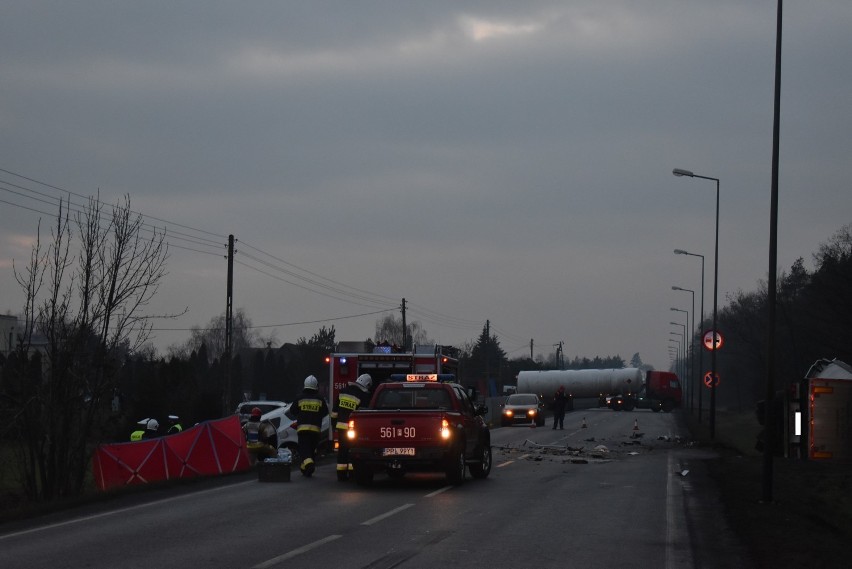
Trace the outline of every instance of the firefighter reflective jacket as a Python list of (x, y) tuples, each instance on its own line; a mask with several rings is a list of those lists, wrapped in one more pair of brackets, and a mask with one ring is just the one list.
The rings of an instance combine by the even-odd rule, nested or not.
[(321, 433), (322, 419), (330, 413), (326, 402), (319, 394), (317, 390), (305, 389), (295, 401), (291, 404), (291, 411), (295, 416), (298, 423), (297, 432), (311, 431)]
[(332, 411), (331, 418), (337, 429), (344, 430), (348, 428), (349, 417), (353, 411), (367, 404), (370, 396), (369, 391), (356, 383), (351, 382), (339, 392), (338, 399)]

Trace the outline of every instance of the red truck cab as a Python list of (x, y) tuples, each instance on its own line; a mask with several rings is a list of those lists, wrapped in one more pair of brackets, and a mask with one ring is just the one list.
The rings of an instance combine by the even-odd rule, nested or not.
[(408, 374), (403, 376), (391, 376), (391, 382), (381, 384), (376, 388), (368, 409), (359, 409), (351, 414), (347, 434), (350, 441), (350, 459), (353, 465), (353, 476), (360, 485), (369, 485), (377, 472), (385, 472), (393, 478), (400, 478), (407, 472), (444, 472), (451, 484), (463, 483), (466, 467), (474, 478), (485, 478), (490, 474), (492, 458), (489, 429), (482, 416), (488, 412), (485, 406), (476, 404), (464, 387), (452, 382), (452, 377), (435, 374)]

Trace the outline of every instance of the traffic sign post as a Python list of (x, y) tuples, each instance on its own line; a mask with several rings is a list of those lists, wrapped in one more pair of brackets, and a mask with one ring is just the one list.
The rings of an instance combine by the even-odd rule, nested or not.
[[(702, 339), (702, 343), (707, 350), (711, 351), (720, 349), (724, 343), (724, 339), (722, 335), (714, 330), (708, 330), (704, 335)], [(715, 343), (715, 349), (714, 346), (714, 341)]]
[(718, 387), (720, 380), (719, 375), (715, 373), (715, 383), (713, 377), (713, 372), (707, 372), (703, 378), (703, 382), (705, 386), (709, 388)]

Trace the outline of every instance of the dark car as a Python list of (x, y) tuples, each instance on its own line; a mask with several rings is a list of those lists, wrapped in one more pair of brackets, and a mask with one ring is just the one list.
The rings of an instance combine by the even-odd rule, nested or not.
[(501, 420), (501, 426), (509, 426), (515, 424), (534, 424), (537, 426), (543, 426), (545, 421), (544, 412), (544, 405), (538, 395), (534, 394), (516, 394), (509, 395), (502, 407)]

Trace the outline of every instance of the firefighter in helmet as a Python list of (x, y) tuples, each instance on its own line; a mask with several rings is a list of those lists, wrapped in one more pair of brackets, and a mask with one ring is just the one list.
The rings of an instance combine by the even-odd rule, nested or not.
[(243, 427), (246, 435), (247, 447), (250, 454), (257, 460), (262, 461), (267, 458), (275, 456), (277, 447), (277, 433), (275, 427), (268, 421), (262, 420), (262, 412), (259, 407), (255, 407), (251, 410), (249, 420)]
[(348, 383), (340, 392), (331, 414), (331, 420), (336, 430), (338, 438), (337, 471), (337, 477), (339, 481), (347, 481), (353, 467), (349, 460), (349, 448), (350, 444), (346, 436), (350, 414), (357, 409), (365, 406), (369, 402), (372, 379), (369, 374), (362, 374), (353, 382)]
[(302, 392), (292, 404), (291, 409), (298, 423), (297, 432), (299, 454), (301, 458), (300, 470), (304, 476), (309, 477), (314, 473), (316, 467), (315, 462), (316, 451), (321, 435), (322, 420), (329, 414), (328, 404), (320, 395), (318, 389), (318, 379), (310, 374), (304, 381), (304, 388)]
[(168, 415), (168, 421), (169, 425), (167, 431), (169, 435), (178, 433), (182, 431), (183, 429), (182, 425), (181, 425), (179, 416), (175, 415)]
[(143, 434), (142, 439), (144, 440), (156, 438), (160, 436), (159, 429), (159, 422), (155, 419), (152, 418), (147, 421), (145, 432)]

